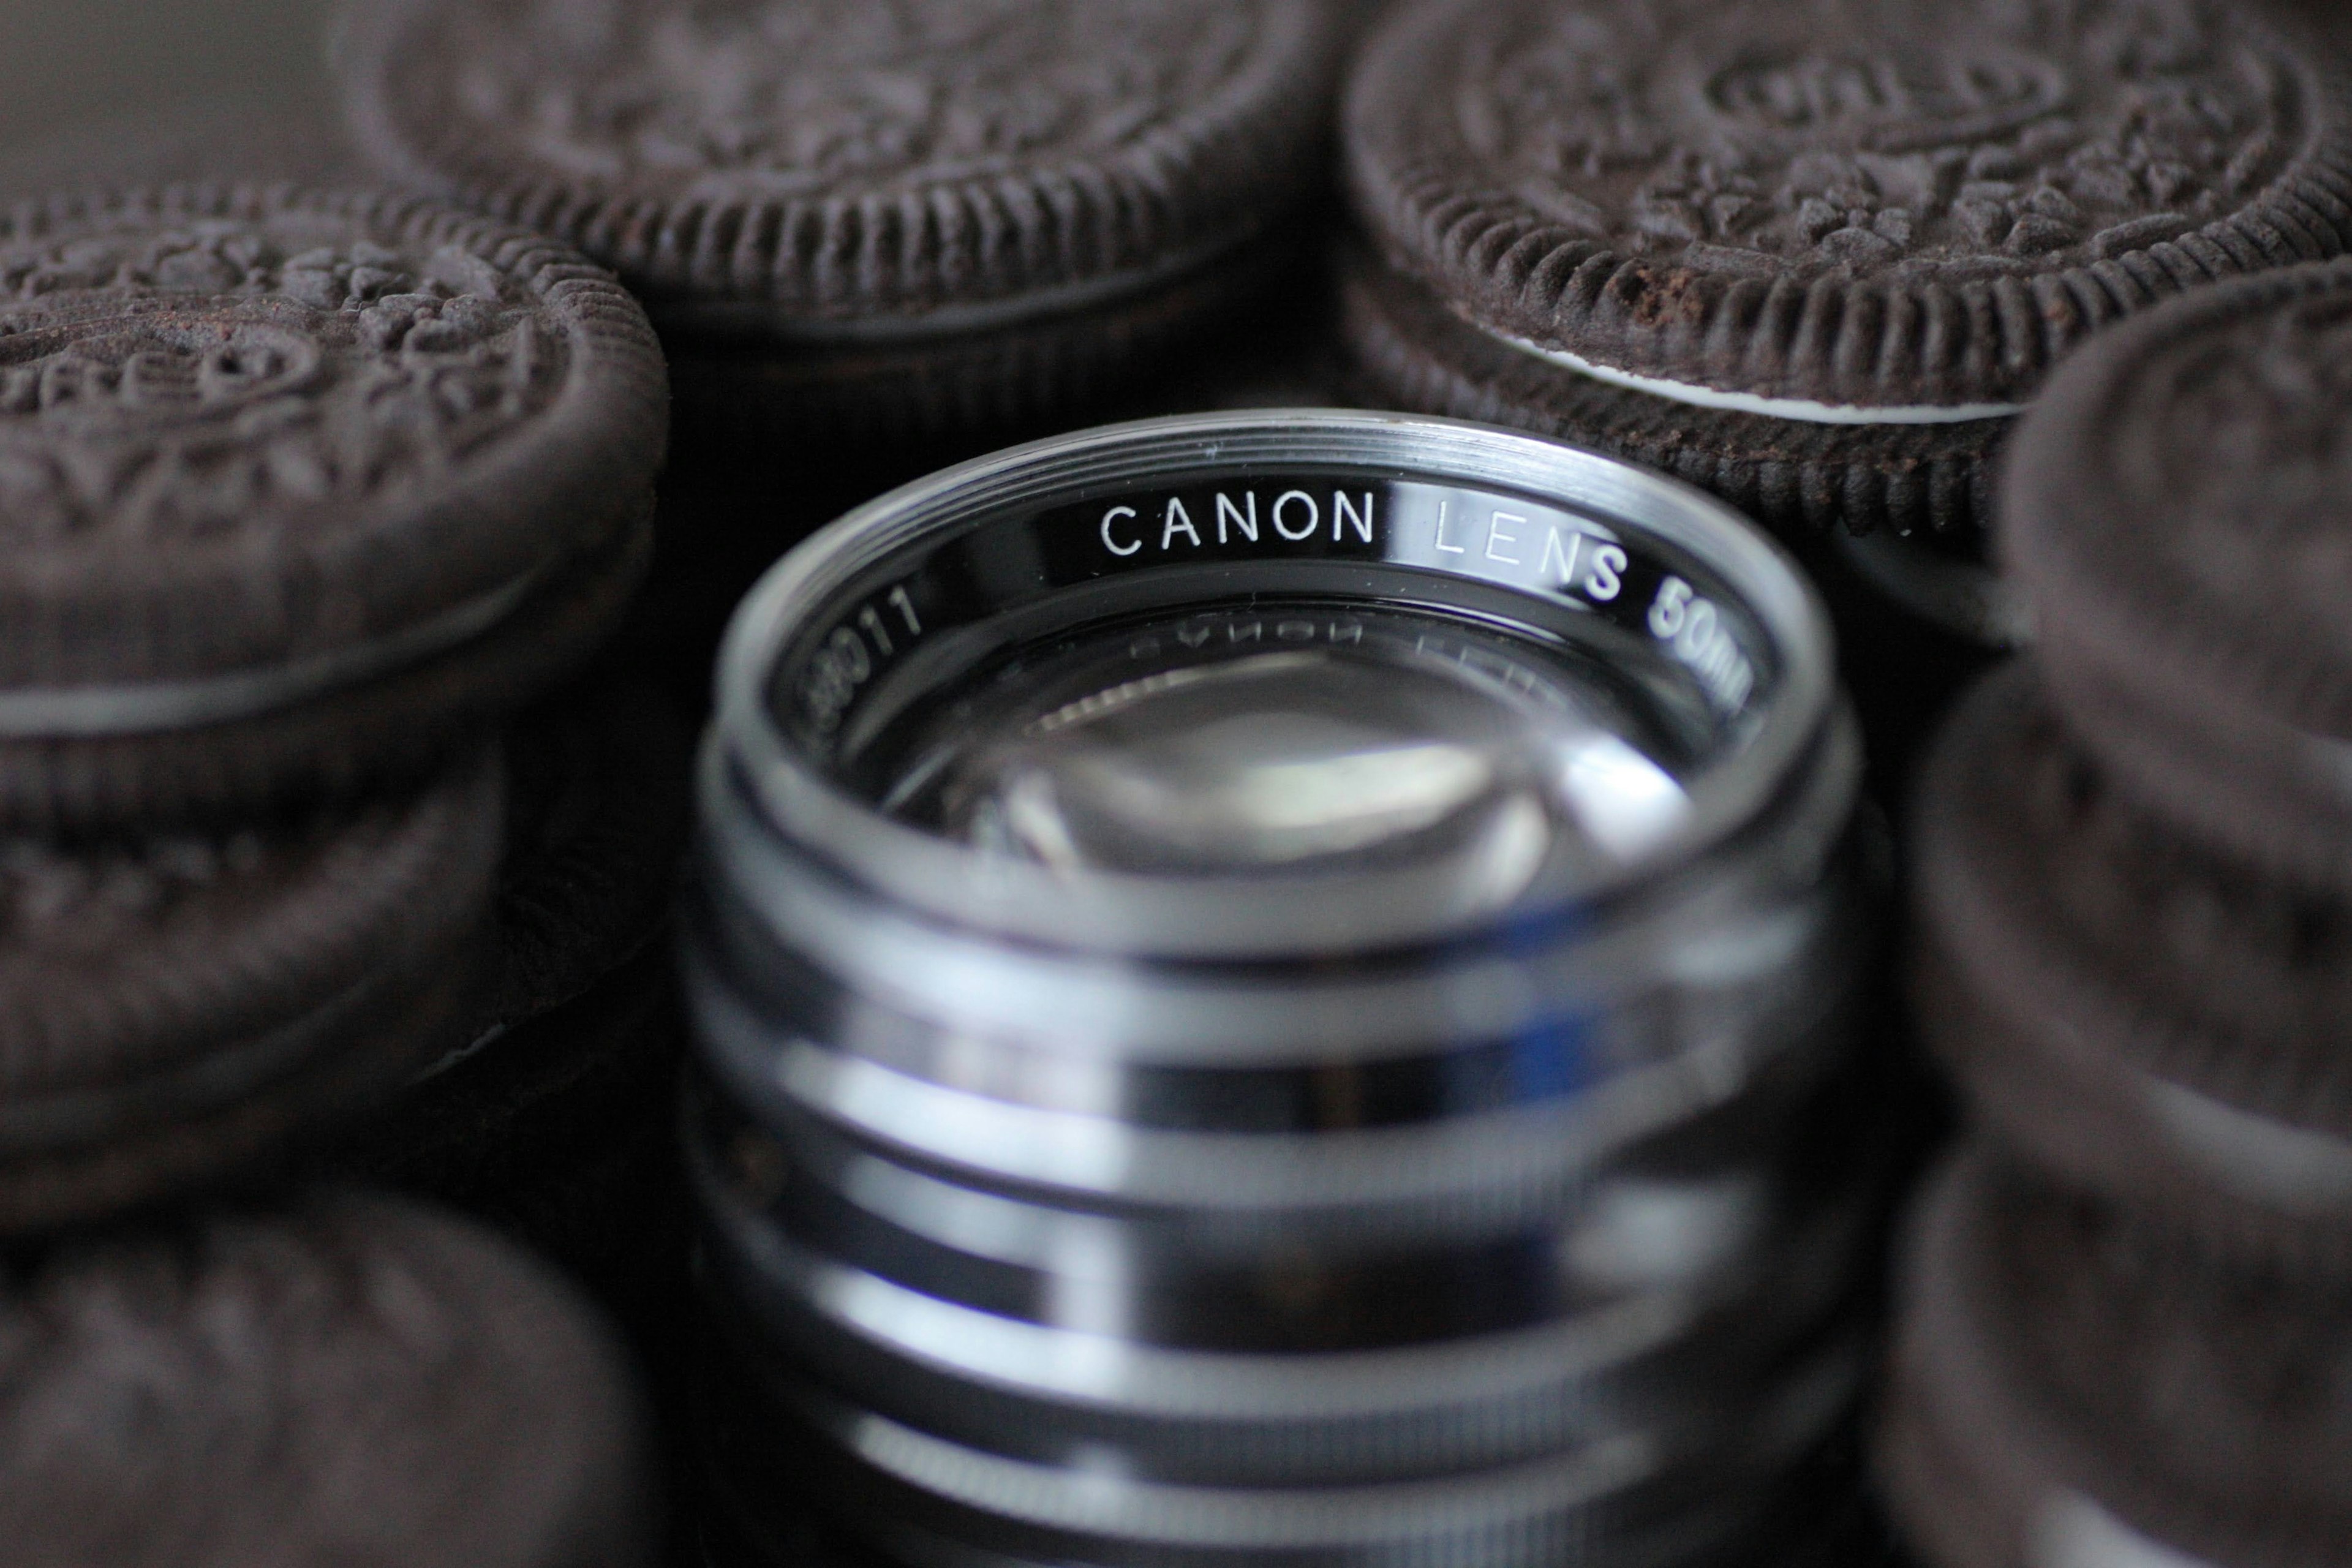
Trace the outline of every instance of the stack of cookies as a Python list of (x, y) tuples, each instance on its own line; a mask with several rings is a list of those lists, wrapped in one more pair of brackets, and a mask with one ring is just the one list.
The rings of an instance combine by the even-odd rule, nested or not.
[(725, 616), (760, 573), (798, 538), (852, 506), (964, 455), (1151, 407), (1165, 381), (1291, 333), (1269, 300), (1297, 303), (1324, 164), (1340, 21), (1321, 0), (805, 0), (770, 5), (664, 0), (388, 0), (350, 8), (337, 60), (352, 138), (383, 179), (555, 235), (613, 269), (646, 301), (673, 366), (681, 458), (663, 485), (659, 563), (631, 639), (683, 698), (700, 701)]
[(2352, 71), (2301, 22), (2261, 5), (2151, 0), (2030, 6), (1985, 1), (1738, 0), (1421, 0), (1393, 6), (1353, 72), (1344, 112), (1348, 177), (1360, 237), (1345, 282), (1345, 331), (1369, 402), (1517, 426), (1610, 451), (1708, 488), (1798, 543), (1832, 598), (1877, 768), (1898, 774), (1945, 695), (2030, 629), (2028, 612), (1985, 565), (1995, 454), (2062, 354), (2109, 322), (2211, 281), (2338, 253), (2352, 237)]
[[(105, 1531), (140, 1532), (158, 1488), (206, 1491), (161, 1457), (276, 1443), (384, 1393), (379, 1441), (276, 1477), (239, 1516), (141, 1536), (220, 1563), (254, 1561), (254, 1533), (319, 1531), (327, 1555), (367, 1555), (335, 1517), (352, 1489), (409, 1487), (502, 1424), (584, 1419), (610, 1429), (541, 1480), (517, 1473), (487, 1487), (523, 1512), (470, 1523), (401, 1561), (577, 1562), (572, 1531), (629, 1505), (636, 1481), (612, 1353), (547, 1280), (485, 1238), (390, 1204), (265, 1198), (261, 1214), (174, 1218), (187, 1201), (259, 1186), (331, 1131), (396, 1096), (499, 1025), (517, 971), (506, 906), (529, 861), (500, 863), (510, 801), (498, 737), (518, 714), (577, 672), (618, 623), (644, 571), (666, 404), (661, 356), (641, 310), (608, 277), (554, 243), (411, 199), (193, 185), (21, 205), (0, 225), (0, 1208), (11, 1495), (110, 1429), (124, 1446), (68, 1490), (92, 1511), (14, 1524), (61, 1561), (94, 1560)], [(513, 1524), (520, 1532), (486, 1556), (463, 1542)]]
[(1959, 1080), (1980, 1131), (1929, 1196), (1916, 1237), (1881, 1458), (1894, 1499), (1923, 1555), (1942, 1568), (2019, 1563), (2344, 1563), (2352, 1526), (2352, 1080), (2345, 991), (2352, 920), (2352, 802), (2343, 762), (2352, 722), (2352, 262), (2250, 277), (2177, 300), (2106, 336), (2064, 366), (2016, 439), (2002, 492), (2002, 553), (2040, 608), (2039, 656), (1980, 686), (1938, 742), (1916, 807), (1920, 1025)]
[(6, 1016), (11, 1109), (0, 1223), (41, 1226), (150, 1197), (238, 1163), (407, 1080), (477, 1033), (499, 970), (493, 906), (506, 802), (493, 742), (510, 717), (580, 668), (622, 616), (647, 558), (648, 491), (663, 447), (662, 361), (640, 310), (612, 281), (555, 245), (411, 200), (193, 187), (23, 207), (0, 227), (0, 308), (10, 349), (0, 373), (0, 519), (16, 539), (0, 578), (0, 803), (16, 911), (2, 958), (24, 991)]

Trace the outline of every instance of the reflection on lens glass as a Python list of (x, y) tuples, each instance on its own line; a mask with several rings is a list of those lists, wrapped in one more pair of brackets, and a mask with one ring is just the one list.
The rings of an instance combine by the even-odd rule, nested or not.
[(875, 787), (892, 816), (983, 851), (1069, 872), (1097, 870), (1182, 876), (1413, 859), (1451, 861), (1504, 904), (1556, 858), (1635, 861), (1681, 826), (1690, 801), (1675, 771), (1672, 715), (1637, 715), (1630, 699), (1558, 647), (1524, 644), (1436, 617), (1367, 612), (1362, 605), (1294, 604), (1116, 626), (1017, 656), (936, 706), (916, 734), (878, 736), (872, 745), (903, 761)]
[(1455, 661), (1375, 640), (1370, 645), (1233, 655), (1137, 670), (1122, 659), (1119, 679), (1031, 714), (959, 715), (961, 734), (941, 737), (924, 760), (921, 788), (888, 802), (900, 815), (985, 850), (1062, 868), (1186, 874), (1380, 856), (1450, 856), (1492, 868), (1498, 898), (1516, 894), (1562, 840), (1580, 835), (1596, 853), (1630, 857), (1675, 826), (1686, 797), (1666, 769), (1605, 729), (1557, 681), (1518, 691)]

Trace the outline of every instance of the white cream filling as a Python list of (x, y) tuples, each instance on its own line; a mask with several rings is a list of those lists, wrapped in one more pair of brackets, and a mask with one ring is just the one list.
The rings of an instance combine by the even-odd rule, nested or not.
[(1915, 426), (1953, 424), (2015, 416), (2028, 406), (2020, 403), (1987, 403), (1912, 405), (1836, 405), (1804, 399), (1770, 397), (1640, 374), (1593, 362), (1576, 354), (1480, 327), (1489, 336), (1553, 364), (1601, 382), (1695, 406), (1731, 411), (1808, 423), (1846, 426)]
[(2242, 1197), (2303, 1215), (2340, 1212), (2352, 1202), (2352, 1144), (2337, 1137), (2240, 1109), (2170, 1082), (2150, 1079), (2149, 1101), (2161, 1123), (2194, 1154), (2204, 1168)]
[(2030, 1522), (2025, 1552), (2031, 1568), (2213, 1568), (2208, 1561), (2148, 1537), (2120, 1520), (2088, 1497), (2060, 1490), (2044, 1502)]
[(467, 1044), (452, 1048), (428, 1067), (415, 1074), (409, 1081), (408, 1088), (415, 1088), (438, 1078), (473, 1058), (511, 1032), (509, 1024), (500, 1023), (492, 1026)]
[(1942, 557), (1913, 541), (1879, 532), (1859, 537), (1833, 529), (1831, 546), (1874, 589), (1916, 616), (1982, 647), (2000, 650), (2024, 649), (2034, 642), (2035, 624), (2032, 604), (2018, 585), (2000, 576), (1991, 566)]

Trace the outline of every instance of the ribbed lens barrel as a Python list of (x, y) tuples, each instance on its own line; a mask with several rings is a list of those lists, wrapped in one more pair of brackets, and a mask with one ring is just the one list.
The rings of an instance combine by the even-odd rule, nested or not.
[(1171, 420), (1087, 433), (989, 458), (883, 499), (788, 557), (738, 616), (702, 777), (703, 849), (687, 958), (702, 1050), (688, 1110), (713, 1331), (700, 1411), (710, 1487), (747, 1561), (801, 1562), (814, 1531), (844, 1552), (906, 1564), (1696, 1564), (1746, 1550), (1796, 1519), (1852, 1401), (1863, 1359), (1856, 1274), (1876, 1222), (1877, 1114), (1854, 1061), (1872, 879), (1854, 826), (1857, 760), (1815, 603), (1785, 560), (1735, 516), (1691, 490), (1587, 454), (1492, 430), (1390, 416), (1304, 413)]

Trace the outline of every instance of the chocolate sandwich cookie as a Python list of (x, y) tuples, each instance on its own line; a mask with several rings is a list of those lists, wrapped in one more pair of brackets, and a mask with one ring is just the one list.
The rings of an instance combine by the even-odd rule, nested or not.
[(2284, 878), (2352, 895), (2352, 263), (2336, 263), (2251, 279), (2180, 300), (2095, 344), (2064, 368), (2020, 434), (2004, 475), (2001, 546), (2011, 571), (2041, 604), (2042, 645), (2053, 700), (2122, 782), (2170, 818)]
[(2086, 1568), (2129, 1563), (2210, 1564), (2217, 1568), (2333, 1568), (2352, 1559), (2352, 1297), (2266, 1274), (2235, 1274), (2137, 1233), (2099, 1205), (2032, 1184), (1970, 1150), (1933, 1184), (1917, 1221), (1878, 1458), (1894, 1510), (1926, 1568)]
[(665, 445), (663, 362), (642, 312), (610, 278), (551, 242), (409, 198), (185, 186), (20, 207), (0, 222), (0, 820), (35, 830), (225, 820), (431, 767), (556, 683), (614, 626), (645, 565), (650, 485)]
[(633, 1396), (603, 1329), (540, 1266), (473, 1227), (410, 1205), (361, 1194), (319, 1194), (268, 1210), (194, 1216), (165, 1226), (81, 1237), (0, 1272), (0, 1518), (12, 1562), (160, 1568), (246, 1568), (257, 1564), (402, 1564), (408, 1568), (634, 1568), (649, 1561), (645, 1442)]
[(26, 837), (0, 841), (0, 1231), (18, 1232), (77, 1222), (238, 1172), (394, 1089), (460, 1038), (492, 977), (482, 959), (500, 828), (498, 770), (487, 758), (467, 763), (419, 795), (289, 826), (75, 847)]
[(2344, 1273), (2352, 1268), (2352, 904), (2251, 873), (2171, 831), (2131, 804), (2059, 727), (2030, 667), (2017, 666), (1990, 679), (1966, 701), (1927, 765), (1916, 816), (1915, 869), (1921, 947), (1916, 1009), (1922, 1031), (1996, 1132), (2036, 1163), (2222, 1251)]
[(1076, 412), (1248, 295), (1279, 259), (1284, 218), (1315, 188), (1339, 29), (1311, 0), (927, 0), (879, 7), (852, 0), (633, 0), (585, 8), (556, 0), (399, 0), (352, 8), (339, 56), (356, 139), (393, 177), (558, 235), (614, 267), (650, 301), (677, 370), (682, 434), (720, 426), (804, 445), (850, 437), (956, 437)]
[(1677, 474), (1781, 528), (1956, 531), (1985, 521), (1990, 456), (2059, 356), (2105, 323), (2205, 281), (2337, 253), (2352, 237), (2352, 76), (2303, 26), (2252, 5), (2124, 0), (2058, 7), (1948, 0), (1885, 6), (1847, 1), (1619, 0), (1567, 7), (1533, 0), (1427, 0), (1395, 11), (1358, 63), (1344, 124), (1353, 205), (1370, 242), (1349, 289), (1356, 348), (1372, 379), (1412, 405), (1562, 435)]

